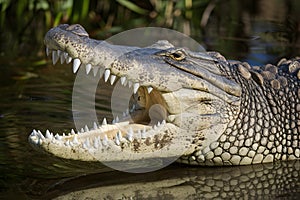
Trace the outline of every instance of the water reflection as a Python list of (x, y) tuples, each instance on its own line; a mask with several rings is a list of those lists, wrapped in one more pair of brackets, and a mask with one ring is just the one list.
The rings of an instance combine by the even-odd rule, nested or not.
[[(41, 195), (43, 199), (51, 199), (55, 197), (55, 199), (105, 199), (227, 199), (231, 198), (252, 199), (275, 199), (286, 198), (293, 199), (299, 197), (300, 193), (299, 183), (300, 171), (300, 161), (294, 162), (282, 162), (258, 165), (231, 167), (222, 167), (210, 168), (178, 166), (174, 165), (158, 171), (145, 174), (129, 174), (117, 171), (101, 173), (58, 180), (52, 180), (51, 182), (39, 181), (35, 184), (42, 185), (45, 189), (45, 193)], [(35, 197), (36, 194), (30, 193), (31, 197)]]

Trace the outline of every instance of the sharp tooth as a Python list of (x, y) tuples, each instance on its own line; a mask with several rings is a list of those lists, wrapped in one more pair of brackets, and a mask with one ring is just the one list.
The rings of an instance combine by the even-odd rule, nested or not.
[(80, 144), (78, 140), (77, 135), (74, 135), (73, 139), (73, 143), (76, 144)]
[(72, 59), (72, 57), (68, 56), (66, 59), (66, 62), (67, 64), (71, 63)]
[(91, 147), (90, 146), (90, 142), (88, 138), (87, 137), (84, 143), (87, 148)]
[(53, 136), (50, 132), (51, 131), (47, 130), (46, 131), (45, 137), (50, 139), (51, 140)]
[(118, 137), (115, 137), (115, 141), (116, 145), (120, 146), (120, 141)]
[(135, 95), (138, 90), (140, 85), (139, 83), (135, 83), (134, 86), (134, 93)]
[(67, 52), (63, 52), (63, 55), (65, 59), (66, 61), (68, 58), (69, 57)]
[(123, 115), (123, 118), (127, 116), (125, 111), (124, 113), (123, 111), (122, 117)]
[(116, 135), (116, 138), (117, 136), (120, 141), (122, 138), (122, 134), (120, 130), (119, 130)]
[(70, 141), (68, 139), (65, 143), (66, 146), (70, 146)]
[(59, 58), (62, 52), (60, 51), (62, 50), (57, 50), (57, 55)]
[(158, 127), (162, 124), (158, 121), (157, 126)]
[(93, 72), (94, 78), (96, 76), (98, 71), (98, 67), (93, 67)]
[(107, 125), (107, 121), (106, 118), (104, 118), (102, 124), (103, 125)]
[(120, 78), (121, 82), (121, 85), (124, 85), (126, 80), (126, 77), (124, 76)]
[(132, 128), (130, 128), (126, 136), (127, 136), (128, 141), (132, 142), (133, 140), (133, 132)]
[(126, 112), (126, 116), (129, 115), (129, 109), (127, 107)]
[(95, 149), (98, 149), (99, 145), (99, 142), (96, 137), (94, 140), (94, 145), (93, 145)]
[(83, 133), (85, 132), (83, 128), (81, 128), (80, 132)]
[(40, 130), (38, 130), (38, 134), (37, 134), (40, 139), (44, 140), (45, 138), (43, 134), (42, 134)]
[(93, 124), (93, 129), (96, 130), (98, 129), (97, 123), (95, 121)]
[(128, 87), (131, 88), (132, 86), (132, 82), (130, 81), (128, 81)]
[(148, 87), (147, 89), (148, 93), (149, 95), (153, 89), (152, 87)]
[(33, 137), (31, 136), (36, 136), (37, 134), (36, 130), (34, 129), (31, 134), (30, 136)]
[(75, 129), (71, 129), (71, 134), (74, 135), (76, 134), (74, 130)]
[(86, 74), (90, 74), (89, 73), (92, 68), (92, 65), (88, 63), (87, 65), (86, 63)]
[(73, 62), (73, 73), (76, 73), (77, 72), (79, 68), (81, 63), (80, 59), (76, 58), (75, 58)]
[(163, 125), (167, 124), (166, 123), (166, 121), (164, 120), (160, 123)]
[(116, 77), (115, 75), (111, 75), (110, 78), (110, 83), (112, 86), (115, 81)]
[(49, 56), (49, 49), (50, 48), (46, 47), (46, 55)]
[(108, 145), (108, 138), (106, 134), (105, 134), (103, 139), (102, 142), (103, 145), (106, 146)]
[(88, 133), (89, 129), (87, 125), (86, 124), (84, 128), (86, 133), (87, 131)]
[(157, 128), (156, 124), (155, 126), (154, 124), (153, 129), (156, 130)]
[(141, 133), (141, 138), (144, 139), (146, 138), (146, 132), (143, 130)]
[(115, 121), (117, 124), (119, 121), (119, 117), (117, 115)]
[(104, 80), (106, 83), (110, 75), (110, 70), (108, 69), (106, 69), (104, 75)]
[(55, 137), (56, 140), (61, 140), (62, 138), (60, 135), (56, 134)]
[(59, 57), (58, 58), (57, 53), (54, 49), (54, 51), (52, 51), (52, 60), (54, 66), (57, 62)]
[(60, 62), (62, 65), (65, 61), (65, 57), (64, 54), (61, 54), (60, 57)]

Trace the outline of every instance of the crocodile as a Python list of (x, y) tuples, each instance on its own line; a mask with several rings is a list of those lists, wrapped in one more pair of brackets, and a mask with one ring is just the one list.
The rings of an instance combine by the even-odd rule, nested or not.
[(176, 47), (166, 40), (161, 40), (149, 46), (139, 47), (112, 44), (105, 41), (92, 39), (84, 28), (80, 25), (62, 24), (49, 30), (45, 36), (46, 53), (52, 55), (52, 60), (54, 64), (59, 60), (68, 63), (73, 62), (73, 73), (85, 67), (87, 74), (92, 69), (112, 85), (116, 84), (117, 80), (123, 85), (132, 89), (132, 96), (129, 104), (133, 105), (131, 109), (126, 111), (123, 119), (115, 118), (110, 125), (104, 117), (102, 124), (94, 123), (93, 127), (86, 127), (76, 133), (72, 128), (69, 134), (55, 135), (47, 129), (44, 134), (39, 130), (33, 130), (28, 139), (34, 148), (62, 158), (75, 160), (109, 162), (119, 161), (144, 160), (156, 158), (164, 159), (173, 158), (179, 162), (191, 165), (220, 166), (229, 165), (245, 165), (300, 159), (300, 58), (286, 59), (281, 59), (277, 65), (269, 64), (262, 66), (251, 66), (245, 62), (227, 60), (219, 52), (199, 52), (180, 47)]

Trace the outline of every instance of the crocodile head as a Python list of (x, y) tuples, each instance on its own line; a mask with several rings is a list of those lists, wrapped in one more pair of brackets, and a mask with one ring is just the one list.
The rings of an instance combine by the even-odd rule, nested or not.
[(76, 133), (72, 130), (68, 135), (53, 135), (48, 129), (44, 135), (39, 131), (34, 130), (29, 137), (30, 143), (36, 148), (63, 158), (87, 161), (123, 161), (138, 160), (150, 158), (165, 158), (185, 156), (189, 157), (195, 152), (211, 146), (225, 130), (228, 123), (235, 119), (240, 109), (241, 97), (241, 86), (234, 81), (230, 71), (229, 64), (220, 54), (213, 52), (204, 53), (191, 51), (187, 49), (175, 47), (167, 41), (159, 41), (152, 45), (142, 48), (138, 47), (114, 45), (106, 42), (91, 39), (86, 31), (79, 25), (69, 25), (63, 24), (51, 29), (45, 36), (46, 54), (51, 54), (54, 65), (59, 59), (68, 63), (73, 61), (73, 71), (76, 72), (80, 66), (86, 68), (87, 73), (92, 69), (102, 76), (105, 81), (115, 84), (117, 79), (125, 87), (132, 88), (131, 107), (124, 113), (124, 119), (115, 119), (113, 124), (107, 124), (106, 118), (100, 126), (96, 123), (91, 127)]

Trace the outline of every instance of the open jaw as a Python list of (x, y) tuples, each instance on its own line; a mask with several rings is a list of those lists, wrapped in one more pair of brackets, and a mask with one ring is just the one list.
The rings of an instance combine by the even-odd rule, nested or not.
[(113, 85), (120, 84), (124, 87), (130, 88), (131, 92), (131, 97), (128, 103), (128, 107), (121, 116), (115, 116), (114, 120), (109, 124), (105, 117), (101, 123), (94, 122), (92, 127), (85, 126), (76, 132), (72, 129), (69, 133), (55, 134), (48, 130), (43, 133), (39, 130), (33, 130), (28, 139), (31, 144), (35, 148), (62, 158), (86, 161), (99, 161), (103, 162), (128, 161), (136, 161), (156, 158), (174, 161), (180, 156), (185, 153), (190, 146), (190, 142), (192, 137), (189, 132), (185, 132), (178, 126), (169, 122), (176, 118), (176, 114), (172, 115), (167, 104), (166, 99), (170, 98), (169, 92), (162, 92), (151, 86), (144, 86), (127, 79), (116, 75), (112, 74), (111, 70), (86, 64), (83, 67), (79, 59), (70, 57), (67, 53), (60, 50), (51, 50), (46, 48), (47, 55), (51, 54), (54, 65), (59, 59), (61, 63), (71, 63), (73, 60), (73, 72), (76, 73), (82, 67), (86, 74), (93, 75), (104, 79), (107, 84)]

